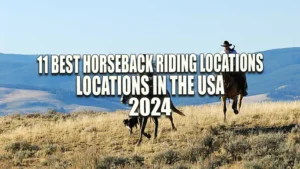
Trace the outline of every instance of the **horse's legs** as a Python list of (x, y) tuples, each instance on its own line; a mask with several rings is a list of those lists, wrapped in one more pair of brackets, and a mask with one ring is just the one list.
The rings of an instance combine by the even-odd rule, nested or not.
[[(143, 118), (143, 116), (139, 116), (138, 118), (138, 122), (140, 126), (140, 130), (142, 127), (144, 116)], [(142, 133), (142, 134), (149, 139), (151, 138), (151, 135), (145, 132)], [(145, 117), (145, 118), (149, 118), (147, 117)], [(147, 124), (147, 121), (146, 122)], [(137, 126), (136, 127), (137, 129)]]
[(143, 129), (144, 117), (143, 119), (140, 115), (139, 119), (140, 129), (140, 134), (138, 142), (137, 141), (136, 145), (140, 145), (140, 144), (142, 140), (143, 132), (144, 130)]
[(140, 145), (140, 144), (142, 141), (142, 136), (144, 135), (149, 138), (150, 137), (152, 137), (146, 133), (144, 133), (148, 118), (149, 117), (142, 117), (141, 119), (140, 130), (140, 134), (139, 139), (136, 145)]
[(224, 121), (226, 121), (226, 96), (222, 96), (223, 112), (224, 114)]
[(158, 126), (158, 118), (157, 117), (153, 117), (154, 122), (155, 126), (154, 137), (155, 140), (157, 138)]
[(243, 95), (241, 93), (239, 96), (238, 107), (239, 112), (240, 111), (242, 103)]
[(232, 104), (232, 109), (233, 109), (235, 114), (238, 114), (239, 112), (237, 108), (237, 103), (238, 105), (237, 101), (238, 103), (237, 95), (234, 99), (233, 103)]
[(169, 120), (170, 119), (172, 127), (172, 130), (176, 131), (177, 130), (174, 124), (172, 115), (168, 116)]

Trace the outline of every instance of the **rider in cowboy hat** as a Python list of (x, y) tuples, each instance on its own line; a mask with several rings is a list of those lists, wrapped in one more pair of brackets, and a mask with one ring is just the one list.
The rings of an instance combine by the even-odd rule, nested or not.
[[(247, 87), (246, 74), (243, 72), (233, 72), (231, 73), (230, 73), (234, 78), (239, 79), (246, 84), (245, 85), (244, 84), (242, 88), (243, 90), (243, 96), (247, 96), (248, 95), (247, 91)], [(236, 50), (233, 48), (235, 47), (231, 48), (229, 48), (233, 45), (228, 42), (229, 41), (224, 41), (223, 45), (220, 46), (224, 47), (224, 50), (223, 50), (219, 53), (224, 54), (237, 54)]]
[(233, 49), (229, 48), (233, 45), (231, 44), (227, 41), (224, 41), (223, 45), (220, 46), (224, 47), (224, 50), (220, 52), (222, 53), (220, 54), (226, 54), (224, 53), (229, 54), (236, 54), (237, 53), (234, 49), (233, 47)]

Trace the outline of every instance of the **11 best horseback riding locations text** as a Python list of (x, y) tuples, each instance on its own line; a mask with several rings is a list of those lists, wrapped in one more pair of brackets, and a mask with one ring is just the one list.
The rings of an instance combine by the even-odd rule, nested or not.
[[(197, 92), (199, 96), (210, 95), (223, 95), (226, 87), (223, 82), (223, 74), (233, 72), (262, 73), (264, 68), (262, 53), (218, 54), (209, 54), (113, 54), (86, 54), (82, 55), (74, 54), (48, 55), (40, 55), (37, 59), (38, 71), (39, 75), (76, 75), (74, 86), (76, 95), (80, 97), (87, 97), (92, 96), (96, 97), (113, 96), (134, 96), (129, 101), (133, 106), (130, 114), (134, 116), (140, 115), (145, 116), (159, 116), (163, 114), (170, 115), (170, 101), (168, 93), (168, 85), (171, 96), (194, 96)], [(150, 106), (161, 107), (161, 109), (155, 112), (149, 112)], [(139, 114), (135, 113), (139, 107)], [(160, 96), (164, 96), (163, 101)]]

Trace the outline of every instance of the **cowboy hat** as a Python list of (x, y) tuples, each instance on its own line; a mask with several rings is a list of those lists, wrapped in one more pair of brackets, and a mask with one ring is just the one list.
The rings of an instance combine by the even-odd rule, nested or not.
[(223, 45), (221, 45), (222, 47), (231, 46), (233, 45), (231, 44), (227, 41), (224, 41)]

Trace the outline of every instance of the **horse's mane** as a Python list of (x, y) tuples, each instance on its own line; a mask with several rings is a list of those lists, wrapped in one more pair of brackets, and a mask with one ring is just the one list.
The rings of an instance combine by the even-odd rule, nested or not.
[(225, 72), (222, 73), (224, 86), (226, 89), (226, 86), (230, 83), (233, 78), (230, 74), (231, 73)]
[[(237, 87), (238, 89), (236, 90), (240, 91), (245, 87), (247, 90), (247, 86), (248, 85), (244, 86), (245, 82), (243, 80), (240, 75), (231, 73), (229, 72), (224, 72), (223, 74), (222, 72), (224, 86), (226, 90), (226, 86), (227, 88), (231, 88), (234, 84), (237, 84), (236, 88)], [(231, 84), (231, 82), (233, 79), (234, 81)]]

